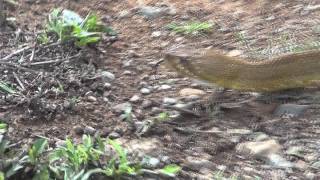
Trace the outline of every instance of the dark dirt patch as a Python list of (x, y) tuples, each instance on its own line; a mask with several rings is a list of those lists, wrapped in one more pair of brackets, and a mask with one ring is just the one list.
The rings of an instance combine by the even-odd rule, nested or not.
[[(90, 126), (101, 132), (108, 128), (110, 132), (115, 131), (120, 132), (123, 142), (137, 139), (130, 124), (122, 120), (112, 109), (115, 105), (126, 102), (135, 94), (141, 96), (142, 100), (132, 104), (136, 122), (143, 121), (155, 115), (151, 107), (157, 107), (162, 111), (168, 111), (161, 104), (163, 97), (173, 97), (179, 99), (178, 91), (183, 88), (194, 86), (205, 91), (207, 95), (193, 109), (201, 114), (201, 118), (184, 115), (173, 121), (158, 124), (144, 136), (158, 140), (159, 146), (149, 153), (157, 157), (164, 154), (170, 156), (171, 161), (183, 165), (182, 179), (203, 178), (208, 180), (210, 173), (218, 170), (221, 165), (226, 166), (226, 174), (233, 174), (245, 178), (258, 176), (264, 179), (305, 179), (307, 172), (315, 174), (316, 179), (318, 169), (311, 168), (310, 165), (320, 160), (319, 145), (319, 112), (317, 106), (318, 91), (295, 94), (293, 99), (285, 96), (281, 99), (267, 97), (242, 104), (231, 104), (250, 98), (252, 94), (228, 91), (219, 95), (219, 102), (227, 104), (218, 113), (213, 113), (210, 97), (216, 92), (216, 88), (204, 86), (170, 72), (163, 66), (155, 69), (154, 65), (162, 56), (162, 51), (173, 47), (188, 46), (196, 48), (211, 47), (226, 52), (233, 50), (241, 50), (244, 57), (268, 57), (290, 51), (295, 51), (298, 46), (312, 42), (319, 48), (319, 34), (320, 10), (311, 8), (320, 4), (315, 1), (229, 1), (145, 1), (141, 4), (134, 0), (126, 1), (57, 1), (19, 1), (19, 5), (8, 14), (17, 18), (16, 26), (22, 29), (21, 39), (17, 41), (15, 33), (0, 33), (1, 42), (0, 57), (4, 57), (23, 44), (29, 43), (35, 38), (27, 34), (42, 27), (47, 13), (54, 7), (64, 7), (74, 10), (84, 15), (91, 10), (96, 11), (103, 17), (104, 23), (109, 24), (119, 32), (119, 39), (111, 45), (105, 42), (98, 46), (99, 51), (92, 49), (72, 49), (68, 46), (38, 47), (39, 51), (32, 62), (28, 62), (32, 48), (14, 57), (14, 61), (24, 59), (24, 63), (35, 63), (59, 58), (64, 59), (77, 55), (74, 60), (25, 67), (44, 72), (35, 73), (5, 65), (0, 66), (2, 70), (1, 81), (11, 82), (21, 92), (22, 96), (2, 96), (0, 101), (2, 119), (6, 120), (13, 129), (8, 136), (14, 141), (28, 142), (38, 136), (45, 136), (53, 142), (68, 136), (79, 138), (73, 131), (75, 126)], [(315, 159), (303, 159), (309, 166), (305, 169), (282, 170), (266, 166), (264, 162), (242, 156), (235, 150), (235, 146), (241, 142), (250, 141), (251, 136), (226, 133), (231, 129), (245, 129), (254, 132), (262, 132), (279, 141), (285, 150), (293, 146), (304, 146), (306, 151), (305, 156), (315, 154)], [(181, 36), (168, 31), (165, 26), (172, 22), (195, 21), (195, 20), (215, 22), (214, 32), (198, 36)], [(301, 117), (285, 118), (275, 117), (273, 113), (275, 108), (284, 103), (311, 104), (310, 108)], [(147, 19), (137, 13), (138, 5), (163, 6), (173, 6), (177, 12), (170, 15), (163, 15), (153, 19)], [(168, 83), (171, 79), (170, 90), (154, 90), (150, 95), (141, 95), (139, 90), (143, 87), (153, 87)], [(116, 76), (114, 82), (100, 77), (102, 71), (109, 71)], [(141, 108), (143, 99), (155, 101), (149, 108)], [(192, 163), (192, 157), (210, 162), (196, 166)], [(162, 34), (158, 37), (151, 36), (156, 30)], [(301, 160), (287, 157), (292, 163)], [(18, 79), (22, 80), (25, 90), (19, 84)], [(128, 15), (120, 17), (125, 11)]]

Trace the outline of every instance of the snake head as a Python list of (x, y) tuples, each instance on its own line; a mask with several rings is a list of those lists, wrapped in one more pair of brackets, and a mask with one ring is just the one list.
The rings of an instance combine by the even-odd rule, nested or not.
[(180, 74), (185, 76), (194, 77), (194, 74), (192, 66), (192, 61), (191, 56), (187, 53), (182, 52), (178, 52), (174, 51), (176, 52), (167, 52), (164, 59), (165, 61), (165, 66), (170, 69), (175, 71)]

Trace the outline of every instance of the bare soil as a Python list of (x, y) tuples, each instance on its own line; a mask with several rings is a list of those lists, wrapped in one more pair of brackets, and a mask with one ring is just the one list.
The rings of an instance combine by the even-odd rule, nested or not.
[[(59, 45), (42, 49), (36, 54), (34, 62), (54, 59), (59, 56), (67, 59), (75, 55), (74, 60), (36, 66), (28, 66), (29, 69), (38, 70), (47, 73), (42, 74), (21, 70), (2, 65), (1, 80), (18, 83), (17, 79), (21, 80), (25, 86), (20, 97), (2, 95), (0, 110), (1, 119), (7, 122), (11, 128), (8, 135), (12, 141), (22, 144), (27, 144), (39, 137), (47, 137), (53, 146), (56, 141), (69, 137), (80, 139), (80, 135), (75, 132), (75, 127), (92, 127), (101, 134), (106, 136), (111, 132), (117, 131), (121, 136), (120, 140), (127, 146), (133, 143), (154, 142), (155, 148), (144, 152), (157, 157), (167, 155), (171, 162), (181, 165), (184, 169), (177, 179), (209, 179), (208, 174), (219, 171), (219, 167), (225, 166), (225, 176), (234, 175), (247, 179), (258, 177), (265, 179), (306, 179), (308, 172), (315, 174), (314, 180), (320, 178), (319, 170), (311, 167), (312, 163), (317, 161), (288, 156), (287, 158), (292, 162), (304, 161), (308, 167), (302, 169), (296, 168), (291, 170), (270, 168), (262, 161), (239, 154), (235, 148), (237, 144), (250, 140), (250, 136), (232, 135), (215, 133), (216, 130), (223, 131), (230, 129), (245, 129), (254, 132), (262, 132), (279, 141), (284, 151), (293, 146), (304, 146), (307, 154), (316, 154), (320, 159), (320, 115), (318, 107), (320, 93), (318, 89), (284, 92), (279, 95), (262, 95), (263, 98), (239, 105), (232, 104), (254, 96), (250, 93), (237, 92), (229, 90), (220, 94), (215, 86), (208, 86), (180, 76), (162, 66), (154, 66), (162, 57), (164, 51), (173, 47), (188, 46), (196, 48), (211, 47), (227, 53), (233, 50), (240, 50), (243, 56), (252, 58), (259, 57), (269, 57), (290, 51), (298, 45), (314, 42), (320, 42), (320, 9), (307, 8), (320, 5), (318, 1), (310, 0), (286, 0), (282, 1), (248, 0), (231, 1), (227, 0), (183, 1), (185, 0), (165, 1), (108, 0), (74, 1), (33, 0), (35, 1), (18, 1), (18, 7), (10, 7), (9, 17), (16, 17), (15, 28), (20, 28), (25, 37), (30, 37), (26, 34), (42, 28), (48, 13), (55, 7), (64, 7), (85, 15), (90, 11), (98, 12), (104, 22), (112, 27), (119, 33), (117, 41), (111, 43), (109, 38), (99, 44), (98, 49), (86, 48), (81, 50)], [(122, 120), (113, 109), (116, 105), (126, 102), (134, 95), (140, 95), (142, 100), (132, 104), (135, 121), (143, 121), (153, 116), (152, 107), (158, 107), (162, 111), (169, 111), (161, 105), (163, 97), (171, 97), (179, 99), (179, 90), (189, 87), (205, 90), (206, 94), (193, 108), (201, 117), (185, 114), (169, 122), (158, 123), (142, 138), (136, 135), (133, 125)], [(179, 35), (166, 30), (166, 24), (183, 21), (209, 21), (215, 24), (214, 29), (211, 33), (194, 36)], [(298, 117), (277, 117), (273, 111), (280, 105), (285, 103), (310, 105), (306, 112)], [(164, 6), (173, 6), (175, 13), (162, 15), (153, 19), (148, 19), (138, 13), (138, 7), (147, 5), (159, 7)], [(0, 33), (1, 42), (0, 57), (3, 57), (18, 49), (14, 41), (15, 35), (9, 36), (5, 33)], [(141, 95), (140, 90), (144, 85), (154, 86), (165, 84), (169, 80), (173, 81), (169, 90), (157, 90), (147, 95)], [(101, 71), (110, 71), (117, 77), (110, 83), (110, 87), (105, 85), (106, 81), (98, 76)], [(212, 96), (227, 104), (214, 114)], [(150, 107), (143, 108), (142, 103), (145, 99), (154, 102)], [(206, 160), (205, 165), (195, 165), (195, 160)], [(156, 38), (151, 34), (158, 31), (162, 34)], [(28, 43), (31, 39), (26, 39), (20, 42)], [(129, 60), (130, 66), (125, 65)]]

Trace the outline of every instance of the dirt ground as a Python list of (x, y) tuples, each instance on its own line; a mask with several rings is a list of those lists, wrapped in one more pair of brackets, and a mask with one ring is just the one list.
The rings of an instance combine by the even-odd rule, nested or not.
[[(49, 48), (51, 52), (48, 59), (65, 55), (68, 51), (69, 56), (76, 56), (76, 61), (54, 65), (44, 65), (38, 68), (50, 72), (50, 76), (35, 74), (28, 72), (21, 74), (27, 84), (22, 97), (8, 97), (1, 95), (0, 117), (10, 125), (9, 136), (12, 141), (22, 144), (27, 144), (39, 137), (47, 137), (52, 145), (66, 137), (81, 138), (77, 130), (87, 131), (88, 127), (93, 128), (94, 132), (106, 136), (116, 133), (120, 141), (129, 148), (141, 148), (146, 154), (160, 158), (167, 155), (170, 161), (180, 165), (184, 168), (176, 179), (212, 179), (215, 172), (224, 171), (225, 178), (234, 175), (241, 179), (320, 179), (320, 156), (320, 118), (319, 103), (320, 93), (318, 89), (297, 90), (270, 95), (263, 94), (261, 98), (245, 103), (237, 103), (254, 96), (254, 94), (229, 90), (219, 94), (220, 88), (207, 85), (194, 80), (179, 76), (162, 65), (155, 66), (163, 56), (163, 52), (171, 48), (187, 46), (197, 49), (209, 47), (219, 50), (223, 53), (240, 52), (238, 55), (251, 58), (269, 57), (292, 51), (297, 45), (314, 43), (320, 48), (320, 2), (316, 0), (285, 0), (281, 1), (251, 0), (214, 0), (192, 1), (177, 0), (155, 1), (117, 0), (65, 1), (43, 0), (18, 1), (19, 6), (10, 8), (10, 16), (16, 18), (15, 26), (20, 28), (22, 32), (33, 32), (42, 28), (47, 14), (55, 7), (68, 8), (84, 15), (90, 11), (96, 11), (102, 18), (103, 22), (114, 28), (118, 33), (118, 39), (112, 43), (101, 43), (98, 47), (100, 51), (88, 50), (80, 58), (75, 51), (64, 47)], [(269, 138), (279, 142), (283, 156), (287, 161), (296, 164), (296, 168), (276, 168), (262, 160), (244, 155), (235, 148), (240, 144), (251, 141), (260, 133), (264, 133)], [(131, 123), (123, 120), (115, 106), (128, 102), (133, 106), (132, 113), (136, 124), (142, 123), (161, 112), (179, 113), (178, 117), (170, 121), (158, 123), (140, 137)], [(181, 35), (170, 32), (165, 26), (172, 22), (186, 22), (189, 21), (208, 21), (214, 23), (214, 29), (211, 33), (194, 36)], [(164, 97), (173, 98), (182, 103), (193, 103), (191, 110), (198, 115), (179, 112), (167, 108), (162, 103)], [(150, 19), (138, 12), (142, 6), (167, 7), (173, 11)], [(294, 116), (274, 112), (285, 104), (302, 105), (307, 107), (304, 113)], [(179, 91), (185, 88), (201, 89), (206, 94), (195, 100), (181, 97)], [(1, 34), (1, 43), (0, 58), (10, 54), (12, 38)], [(17, 81), (11, 74), (12, 70), (5, 71), (2, 66), (1, 80)], [(105, 70), (115, 75), (115, 79), (107, 82), (98, 75)], [(286, 153), (293, 147), (303, 147), (303, 155), (299, 156)], [(213, 99), (225, 104), (218, 110), (214, 110)], [(63, 92), (54, 91), (51, 87), (58, 87), (63, 84)], [(141, 88), (152, 89), (151, 93), (141, 94)], [(135, 95), (139, 96), (139, 101), (129, 101)], [(167, 89), (158, 88), (164, 85), (170, 85)], [(70, 103), (75, 98), (76, 104)], [(43, 51), (38, 54), (49, 54)]]

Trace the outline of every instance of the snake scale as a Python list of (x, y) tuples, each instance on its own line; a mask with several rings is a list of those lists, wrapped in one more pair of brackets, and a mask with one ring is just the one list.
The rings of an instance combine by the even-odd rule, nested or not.
[(320, 50), (312, 50), (298, 53), (286, 54), (272, 59), (253, 62), (250, 62), (245, 59), (227, 56), (211, 49), (206, 49), (204, 50), (183, 50), (166, 52), (164, 59), (167, 67), (176, 71), (182, 75), (206, 81), (226, 88), (244, 91), (263, 92), (269, 92), (310, 86), (319, 85), (320, 77)]

